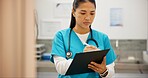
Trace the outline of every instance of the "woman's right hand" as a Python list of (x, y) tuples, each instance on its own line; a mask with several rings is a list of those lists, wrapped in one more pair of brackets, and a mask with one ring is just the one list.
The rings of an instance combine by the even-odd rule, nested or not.
[(100, 50), (100, 49), (94, 46), (90, 45), (87, 46), (86, 45), (83, 51), (86, 52), (93, 51)]

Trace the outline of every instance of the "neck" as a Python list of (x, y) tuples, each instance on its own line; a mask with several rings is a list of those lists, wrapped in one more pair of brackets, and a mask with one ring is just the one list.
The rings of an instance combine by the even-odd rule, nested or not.
[(81, 34), (85, 34), (89, 32), (90, 32), (90, 28), (81, 28), (80, 26), (76, 26), (72, 29), (77, 33)]

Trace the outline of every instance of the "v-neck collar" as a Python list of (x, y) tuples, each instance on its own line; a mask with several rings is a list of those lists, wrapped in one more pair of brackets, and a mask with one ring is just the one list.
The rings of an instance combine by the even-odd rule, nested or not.
[[(72, 34), (73, 32), (75, 36), (78, 41), (79, 44), (84, 47), (84, 45), (74, 30), (72, 30)], [(87, 38), (85, 42), (90, 38), (90, 33), (89, 33)]]

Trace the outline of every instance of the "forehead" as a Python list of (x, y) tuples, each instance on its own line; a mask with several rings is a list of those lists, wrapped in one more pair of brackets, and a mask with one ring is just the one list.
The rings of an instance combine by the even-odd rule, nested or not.
[(88, 2), (82, 2), (84, 3), (80, 3), (78, 8), (76, 9), (81, 10), (87, 10), (94, 11), (96, 9), (94, 3)]

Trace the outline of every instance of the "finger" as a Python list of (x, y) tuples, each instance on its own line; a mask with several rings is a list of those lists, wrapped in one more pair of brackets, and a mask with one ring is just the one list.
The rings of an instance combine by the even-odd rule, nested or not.
[(88, 45), (84, 47), (88, 48), (97, 48), (95, 46), (91, 45)]
[(91, 64), (88, 64), (88, 67), (90, 67), (94, 69), (97, 67)]
[(89, 46), (93, 49), (96, 50), (100, 50), (100, 49), (94, 46)]
[(91, 46), (84, 46), (86, 47), (82, 50), (85, 52), (90, 51), (100, 50), (94, 46), (90, 45)]
[(89, 68), (95, 71), (96, 72), (101, 73), (99, 72), (103, 70), (100, 68), (98, 68), (90, 64), (89, 63), (88, 68)]
[(98, 72), (98, 70), (91, 67), (87, 67), (90, 69), (95, 70), (93, 71)]
[(94, 62), (91, 62), (92, 66), (93, 64), (94, 66), (99, 68), (100, 66), (101, 65)]
[(90, 47), (89, 46), (85, 46), (84, 50), (90, 49)]
[(89, 51), (93, 49), (89, 47), (85, 47), (84, 50), (85, 51)]
[(94, 49), (97, 49), (97, 47), (92, 45), (90, 47)]
[(95, 71), (96, 72), (98, 72), (99, 69), (96, 67), (90, 64), (89, 63), (88, 68), (89, 68)]
[(90, 46), (85, 46), (84, 50), (85, 49), (95, 49)]
[(106, 55), (103, 59), (102, 63), (100, 64), (106, 65)]

